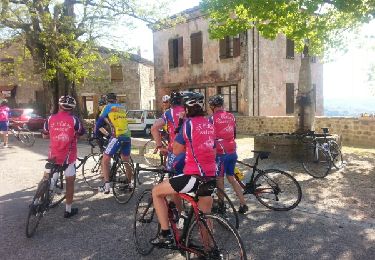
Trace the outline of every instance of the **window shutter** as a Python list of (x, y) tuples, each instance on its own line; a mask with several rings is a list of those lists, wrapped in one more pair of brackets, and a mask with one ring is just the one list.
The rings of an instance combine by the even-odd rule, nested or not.
[(202, 63), (203, 59), (202, 46), (202, 34), (203, 33), (199, 32), (191, 35), (191, 63), (193, 64), (197, 64)]
[(286, 83), (286, 114), (290, 114), (294, 113), (294, 84), (292, 83)]
[(169, 59), (169, 68), (174, 68), (175, 66), (174, 67), (173, 51), (173, 39), (169, 39), (168, 42)]
[(286, 42), (286, 58), (290, 59), (294, 59), (294, 41), (289, 39), (287, 39)]
[(179, 37), (178, 40), (178, 48), (177, 46), (178, 52), (178, 67), (182, 67), (183, 65), (183, 37)]
[(237, 57), (240, 56), (240, 39), (241, 38), (237, 37), (233, 39), (233, 57)]
[(110, 70), (111, 68), (111, 80), (112, 82), (117, 81), (123, 81), (123, 75), (122, 68), (121, 64), (117, 64), (115, 65), (111, 65)]
[(220, 39), (219, 43), (220, 51), (220, 58), (222, 59), (227, 58), (227, 37), (223, 38), (225, 39)]

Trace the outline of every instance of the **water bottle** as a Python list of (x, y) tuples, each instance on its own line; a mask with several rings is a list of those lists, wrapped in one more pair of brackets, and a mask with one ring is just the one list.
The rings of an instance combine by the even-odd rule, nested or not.
[(179, 221), (179, 214), (177, 209), (175, 203), (171, 201), (170, 203), (169, 201), (169, 208), (171, 209), (172, 215), (172, 217), (171, 215), (173, 221), (176, 223)]
[(182, 228), (183, 230), (184, 224), (185, 219), (187, 219), (187, 215), (184, 210), (183, 212), (182, 210), (178, 223), (177, 228), (181, 230)]
[(50, 186), (50, 191), (53, 191), (57, 182), (59, 174), (58, 172), (55, 172), (52, 177), (51, 179)]
[(329, 151), (329, 147), (328, 143), (323, 143), (323, 148), (325, 151)]

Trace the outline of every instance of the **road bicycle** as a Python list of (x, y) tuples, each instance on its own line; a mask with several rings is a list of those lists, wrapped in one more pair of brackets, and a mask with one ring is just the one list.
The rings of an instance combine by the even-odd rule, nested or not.
[[(26, 224), (26, 236), (29, 238), (34, 235), (42, 217), (52, 208), (56, 207), (59, 204), (65, 199), (65, 194), (63, 191), (64, 187), (63, 174), (64, 170), (69, 166), (67, 165), (59, 165), (55, 164), (53, 160), (48, 160), (46, 165), (46, 169), (50, 169), (50, 172), (45, 174), (41, 181), (39, 183), (36, 192), (30, 205), (29, 204), (29, 209)], [(52, 178), (56, 172), (58, 174), (56, 179)]]
[(18, 126), (10, 125), (9, 130), (10, 133), (19, 141), (26, 146), (30, 147), (34, 145), (35, 141), (35, 137), (33, 132), (32, 132), (28, 129), (24, 127)]
[[(168, 208), (168, 217), (174, 239), (174, 243), (165, 249), (177, 250), (188, 259), (247, 259), (246, 252), (241, 238), (235, 227), (231, 225), (228, 221), (218, 215), (202, 213), (198, 207), (198, 196), (203, 189), (213, 189), (216, 185), (216, 179), (206, 181), (202, 181), (194, 195), (184, 194), (177, 194), (184, 201), (186, 205), (190, 205), (187, 216), (184, 219), (181, 232), (177, 227), (179, 220), (179, 216), (175, 204), (171, 201), (166, 201)], [(141, 195), (137, 202), (134, 218), (134, 237), (137, 252), (143, 255), (149, 255), (155, 246), (149, 242), (159, 234), (160, 228), (153, 204), (151, 189), (146, 189)], [(172, 172), (164, 170), (164, 174)]]
[[(141, 150), (141, 156), (142, 154), (147, 165), (154, 167), (160, 166), (161, 165), (165, 165), (167, 156), (158, 150), (156, 143), (154, 139), (149, 139), (144, 145)], [(162, 144), (164, 147), (168, 147), (168, 140), (163, 137), (163, 134), (161, 140)]]
[[(239, 217), (234, 205), (227, 194), (220, 188), (216, 187), (213, 192), (211, 196), (213, 198), (213, 202), (212, 213), (218, 214), (225, 219), (230, 223), (237, 229), (239, 228)], [(137, 162), (134, 172), (138, 179), (142, 181), (143, 184), (155, 185), (162, 182), (164, 180), (166, 172), (170, 172), (176, 175), (176, 173), (172, 171), (167, 171), (164, 166), (152, 167), (145, 167), (147, 168), (140, 167)], [(182, 205), (186, 206), (185, 204)]]
[(305, 134), (299, 136), (300, 140), (305, 144), (301, 157), (302, 166), (306, 172), (310, 175), (315, 178), (323, 178), (327, 176), (331, 169), (332, 165), (337, 169), (341, 169), (344, 165), (343, 157), (340, 146), (335, 140), (327, 139), (329, 132), (329, 128), (322, 128), (323, 132), (322, 134), (318, 134), (313, 131), (309, 131)]
[(251, 151), (257, 154), (254, 165), (253, 165), (237, 160), (237, 163), (246, 167), (252, 169), (250, 179), (245, 183), (239, 179), (239, 177), (235, 174), (235, 178), (243, 189), (245, 194), (253, 194), (261, 204), (270, 209), (277, 211), (287, 211), (296, 207), (299, 203), (301, 201), (302, 195), (301, 187), (295, 178), (286, 172), (276, 169), (269, 169), (263, 170), (258, 168), (259, 160), (261, 160), (269, 158), (270, 152), (260, 151)]
[[(111, 161), (111, 165), (110, 169), (109, 180), (112, 184), (112, 191), (115, 198), (118, 203), (123, 204), (127, 203), (133, 195), (136, 187), (136, 176), (134, 173), (134, 168), (132, 160), (130, 156), (130, 162), (126, 162), (122, 161), (121, 156), (120, 148), (114, 155)], [(101, 162), (103, 157), (103, 153), (91, 153), (84, 158), (84, 162), (82, 168), (82, 174), (85, 182), (91, 189), (96, 190), (102, 185), (103, 181), (103, 176), (101, 170)], [(133, 172), (133, 176), (131, 180), (128, 180), (127, 174), (127, 170), (126, 165), (129, 165)], [(121, 142), (121, 146), (126, 144), (125, 142)], [(92, 147), (94, 145), (91, 143)]]

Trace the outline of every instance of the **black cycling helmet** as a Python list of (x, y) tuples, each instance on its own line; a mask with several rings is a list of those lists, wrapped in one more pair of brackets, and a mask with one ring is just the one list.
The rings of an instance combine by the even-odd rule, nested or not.
[(196, 105), (201, 106), (199, 107), (203, 109), (204, 103), (204, 95), (200, 93), (196, 92), (185, 92), (183, 98), (185, 108), (186, 107), (193, 107)]
[(114, 93), (108, 93), (106, 96), (106, 98), (108, 102), (112, 102), (117, 100), (117, 95)]
[(213, 95), (215, 96), (211, 96), (208, 101), (209, 105), (215, 107), (219, 107), (223, 106), (224, 102), (224, 98), (220, 95)]
[(71, 110), (75, 108), (76, 104), (76, 100), (72, 97), (68, 95), (65, 95), (60, 97), (58, 102), (61, 107), (65, 110)]
[(173, 105), (182, 105), (183, 97), (183, 96), (180, 92), (174, 91), (173, 91), (170, 96), (170, 103)]

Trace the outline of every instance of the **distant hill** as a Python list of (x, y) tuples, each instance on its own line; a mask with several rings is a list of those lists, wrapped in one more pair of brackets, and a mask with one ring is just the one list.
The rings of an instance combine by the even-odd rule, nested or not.
[(362, 113), (375, 113), (375, 97), (370, 97), (366, 98), (324, 98), (324, 116), (358, 116)]

